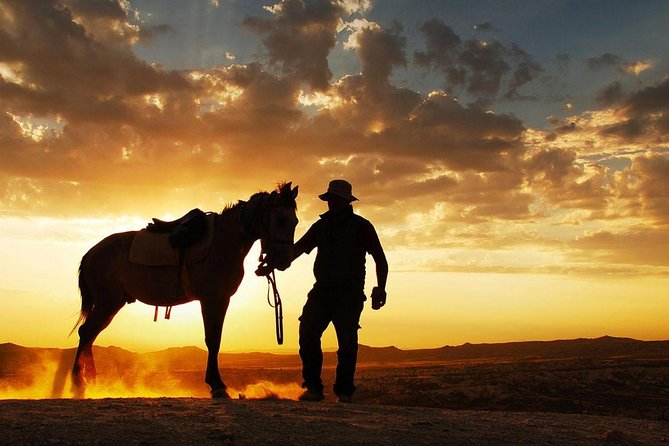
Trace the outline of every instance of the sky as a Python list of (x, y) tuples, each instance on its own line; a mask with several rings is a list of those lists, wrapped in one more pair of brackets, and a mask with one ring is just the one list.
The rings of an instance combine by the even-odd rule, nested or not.
[[(427, 348), (466, 343), (561, 339), (607, 335), (669, 340), (669, 27), (668, 1), (607, 1), (249, 0), (0, 0), (0, 342), (46, 347), (73, 347), (78, 339), (67, 336), (78, 317), (77, 267), (85, 252), (110, 233), (140, 229), (153, 217), (174, 218), (195, 207), (214, 212), (285, 180), (299, 186), (297, 237), (301, 236), (327, 207), (317, 197), (334, 177), (352, 182), (356, 211), (375, 225), (389, 262), (388, 305), (380, 311), (364, 310), (359, 341), (367, 345)], [(246, 260), (247, 275), (231, 302), (223, 333), (222, 351), (296, 351), (298, 317), (311, 285), (314, 254), (303, 256), (277, 278), (284, 303), (285, 346), (275, 345), (273, 310), (266, 305), (266, 283), (252, 274), (259, 251), (256, 245)], [(125, 306), (96, 343), (145, 352), (180, 345), (205, 346), (198, 302), (173, 308), (171, 320), (153, 321), (153, 308), (138, 302)], [(376, 284), (371, 256), (368, 260), (367, 292)], [(331, 327), (324, 339), (324, 348), (337, 346)]]

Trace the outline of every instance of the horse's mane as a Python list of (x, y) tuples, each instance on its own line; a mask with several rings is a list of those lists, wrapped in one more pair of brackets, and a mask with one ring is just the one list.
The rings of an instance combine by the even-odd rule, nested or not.
[(237, 209), (248, 202), (252, 202), (270, 195), (275, 194), (279, 195), (279, 204), (284, 205), (293, 209), (297, 209), (297, 205), (296, 201), (293, 197), (292, 190), (292, 182), (283, 182), (277, 183), (277, 185), (274, 191), (270, 193), (265, 191), (258, 192), (254, 194), (247, 200), (240, 200), (236, 203), (226, 205), (222, 212), (223, 213)]

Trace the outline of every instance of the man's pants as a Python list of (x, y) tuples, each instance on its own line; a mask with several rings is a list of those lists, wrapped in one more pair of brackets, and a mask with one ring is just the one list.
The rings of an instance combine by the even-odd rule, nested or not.
[(354, 377), (357, 359), (359, 319), (364, 305), (364, 292), (360, 290), (327, 290), (314, 288), (310, 291), (300, 319), (299, 332), (299, 352), (303, 365), (303, 382), (302, 386), (310, 390), (322, 391), (323, 387), (321, 376), (323, 357), (321, 346), (321, 336), (331, 321), (334, 325), (338, 341), (338, 363), (336, 371), (336, 379), (333, 388), (336, 395), (352, 395), (356, 389), (354, 385)]

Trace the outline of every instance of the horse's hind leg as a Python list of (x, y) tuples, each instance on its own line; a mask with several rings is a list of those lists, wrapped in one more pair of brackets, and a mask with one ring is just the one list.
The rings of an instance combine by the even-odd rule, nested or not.
[(72, 374), (73, 385), (75, 396), (80, 397), (84, 396), (85, 388), (87, 383), (95, 381), (96, 375), (96, 370), (92, 352), (92, 346), (99, 333), (105, 329), (110, 323), (115, 315), (123, 306), (125, 302), (122, 300), (114, 305), (102, 306), (95, 306), (85, 321), (81, 326), (78, 331), (80, 339), (78, 348), (76, 354)]

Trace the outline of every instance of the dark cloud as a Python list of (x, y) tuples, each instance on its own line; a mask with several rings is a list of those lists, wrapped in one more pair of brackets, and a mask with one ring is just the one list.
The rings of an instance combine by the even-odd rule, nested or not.
[(589, 69), (595, 71), (604, 69), (609, 68), (614, 68), (618, 69), (622, 66), (624, 62), (621, 57), (611, 53), (604, 53), (599, 56), (588, 58), (583, 61)]
[(511, 71), (511, 67), (505, 59), (505, 48), (501, 43), (494, 41), (489, 43), (476, 40), (468, 40), (463, 43), (463, 49), (458, 56), (458, 61), (467, 71), (467, 91), (473, 95), (494, 96), (498, 93), (501, 83), (503, 77)]
[(669, 78), (656, 85), (643, 88), (629, 95), (620, 102), (617, 113), (621, 118), (617, 123), (608, 126), (601, 131), (601, 135), (618, 137), (628, 141), (660, 141), (669, 131)]
[(645, 120), (641, 119), (632, 119), (623, 120), (608, 126), (599, 133), (602, 135), (611, 137), (611, 136), (620, 138), (624, 140), (632, 141), (644, 138), (647, 134), (647, 126)]
[(496, 40), (484, 41), (476, 39), (462, 40), (450, 27), (438, 19), (433, 19), (420, 26), (426, 40), (426, 51), (417, 51), (414, 55), (414, 62), (419, 66), (432, 68), (442, 72), (447, 83), (452, 86), (464, 86), (467, 92), (474, 96), (493, 98), (497, 96), (501, 89), (505, 88), (503, 95), (506, 100), (527, 99), (518, 90), (536, 78), (544, 70), (531, 56), (515, 44), (507, 46)]
[(611, 84), (600, 91), (596, 96), (596, 100), (601, 106), (605, 107), (609, 107), (614, 105), (618, 103), (622, 100), (624, 96), (624, 92), (622, 84), (618, 81), (616, 81)]
[(337, 27), (342, 19), (347, 15), (345, 8), (337, 2), (328, 0), (283, 0), (272, 7), (274, 16), (270, 18), (247, 17), (242, 24), (256, 33), (265, 35), (264, 44), (268, 52), (271, 63), (279, 65), (284, 73), (308, 84), (316, 90), (327, 90), (332, 76), (327, 59), (329, 52), (335, 47)]
[(373, 88), (377, 85), (388, 85), (393, 68), (406, 65), (406, 58), (404, 52), (404, 48), (406, 44), (405, 38), (401, 35), (402, 29), (401, 25), (396, 22), (389, 28), (378, 29), (376, 28), (366, 28), (361, 30), (357, 36), (357, 53), (360, 59), (362, 66), (362, 75), (367, 88)]
[(420, 29), (425, 36), (426, 40), (426, 52), (417, 51), (414, 55), (414, 62), (420, 66), (429, 67), (433, 66), (440, 67), (445, 67), (453, 62), (462, 39), (447, 25), (438, 19), (433, 19), (421, 25)]
[(654, 113), (666, 113), (669, 109), (669, 79), (666, 79), (657, 85), (644, 88), (629, 96), (622, 106), (624, 112), (628, 115), (639, 117)]
[(148, 27), (144, 27), (139, 31), (138, 38), (139, 42), (144, 44), (148, 43), (157, 37), (161, 35), (172, 33), (173, 31), (172, 27), (163, 24), (161, 25), (152, 26)]
[(527, 98), (520, 94), (518, 90), (525, 85), (529, 83), (536, 78), (543, 72), (543, 68), (527, 53), (514, 43), (511, 46), (510, 50), (512, 57), (516, 62), (515, 68), (508, 84), (508, 90), (505, 96), (508, 99), (520, 99)]

